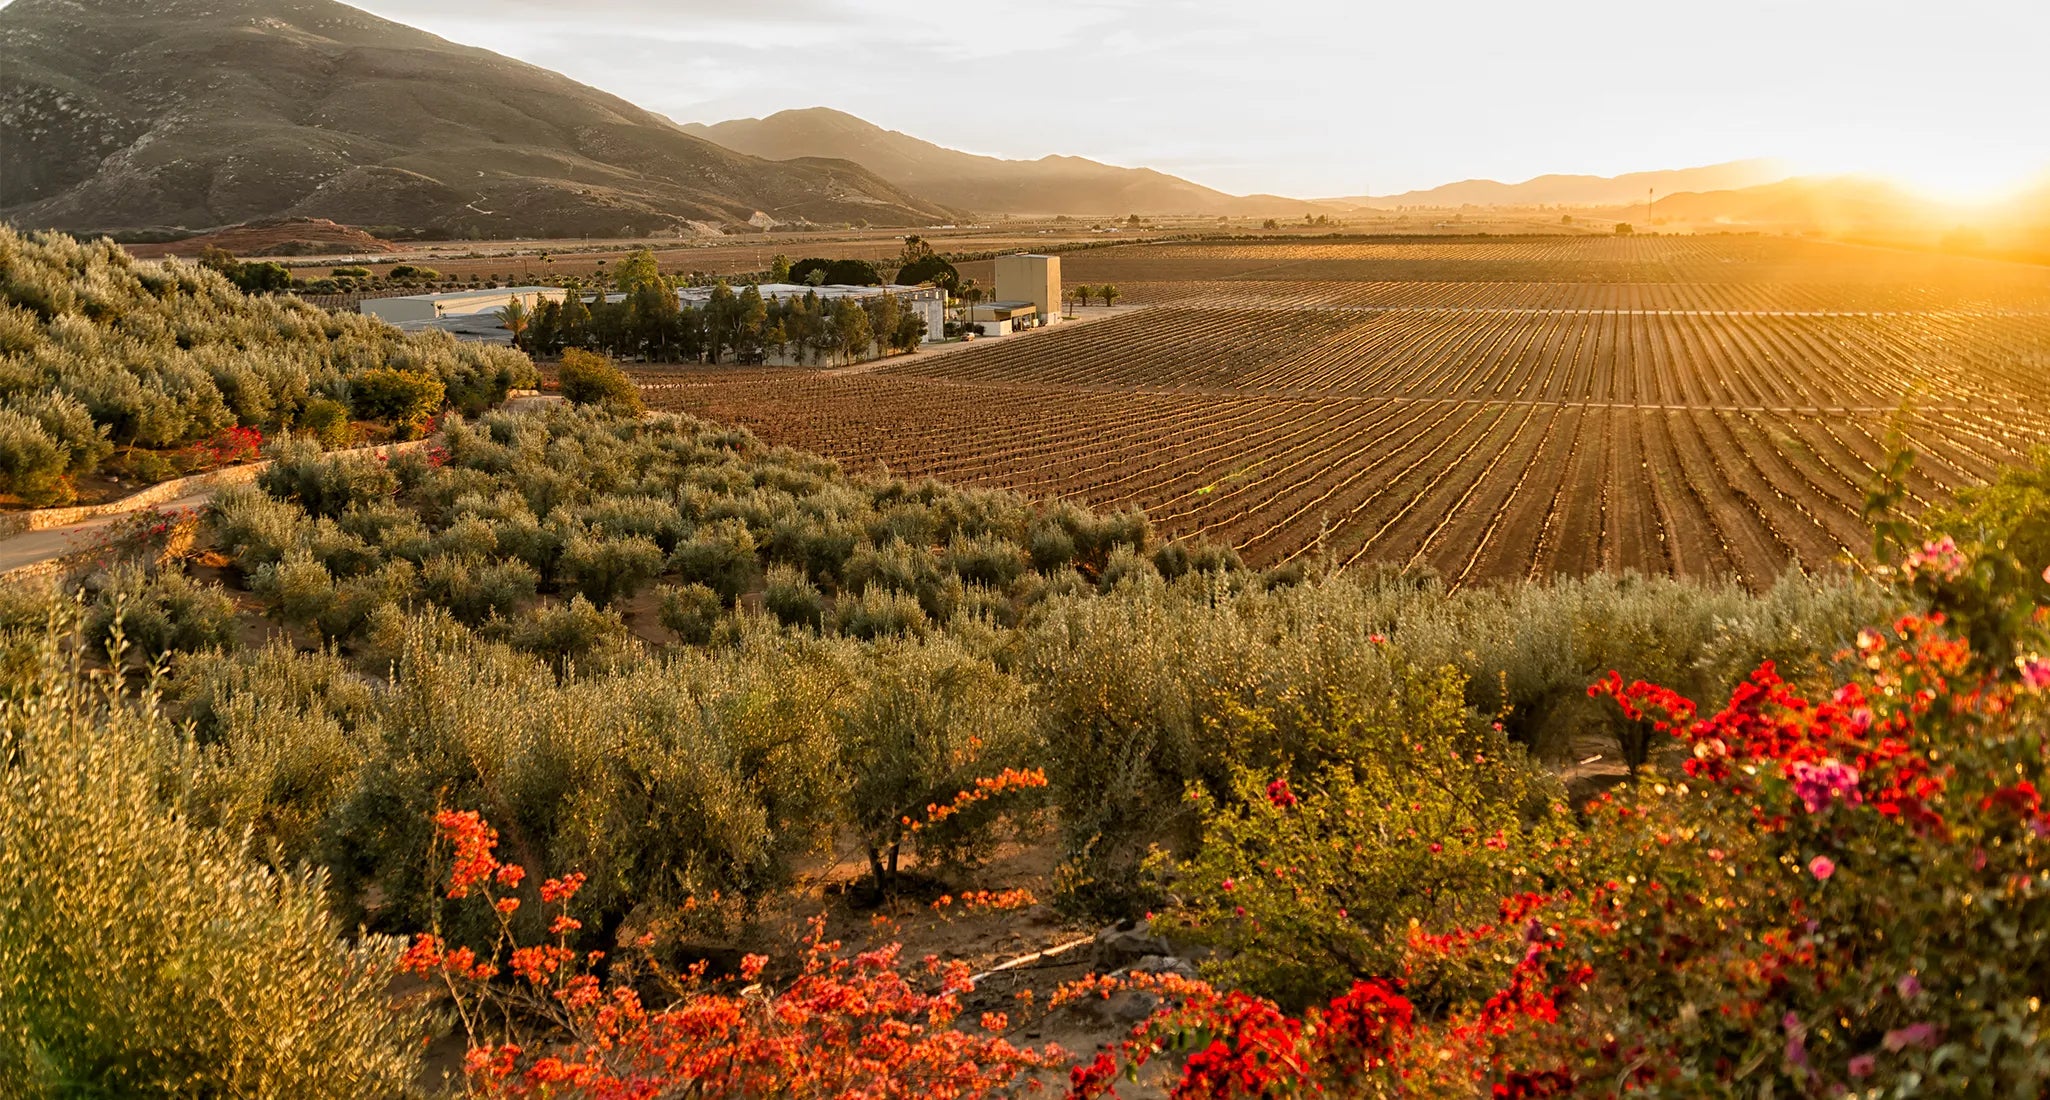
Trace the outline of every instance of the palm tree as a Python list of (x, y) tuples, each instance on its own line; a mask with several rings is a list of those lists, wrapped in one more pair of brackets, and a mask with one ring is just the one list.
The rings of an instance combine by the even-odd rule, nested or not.
[(982, 290), (973, 278), (961, 280), (954, 297), (962, 306), (960, 322), (965, 325), (969, 320), (973, 304), (980, 301), (982, 297)]
[(1107, 308), (1112, 306), (1116, 298), (1120, 296), (1120, 291), (1113, 285), (1107, 284), (1095, 289), (1098, 296), (1103, 299), (1104, 304)]
[(497, 311), (496, 316), (502, 327), (510, 331), (513, 346), (522, 347), (522, 339), (527, 331), (531, 320), (531, 314), (521, 298), (511, 297), (506, 305)]
[(1095, 288), (1086, 284), (1074, 287), (1074, 293), (1084, 308), (1088, 306), (1090, 299), (1095, 293)]

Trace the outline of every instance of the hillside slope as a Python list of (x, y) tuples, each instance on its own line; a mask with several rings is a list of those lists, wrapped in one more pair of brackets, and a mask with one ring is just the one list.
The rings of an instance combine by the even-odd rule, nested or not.
[(1753, 187), (1678, 193), (1658, 199), (1652, 210), (1658, 218), (1697, 223), (1711, 222), (1736, 226), (1767, 227), (1797, 226), (1835, 233), (1877, 227), (1900, 227), (1926, 223), (1940, 213), (1940, 205), (1915, 196), (1887, 181), (1855, 176), (1804, 177)]
[(946, 205), (989, 214), (1121, 215), (1129, 213), (1258, 216), (1332, 212), (1334, 207), (1274, 196), (1233, 196), (1153, 169), (1120, 167), (1072, 156), (1049, 156), (1036, 160), (1011, 160), (966, 153), (878, 126), (843, 112), (823, 107), (779, 112), (771, 116), (683, 126), (684, 130), (745, 154), (778, 160), (796, 157), (828, 157), (855, 162), (900, 187)]
[(280, 216), (328, 218), (345, 223), (545, 236), (663, 231), (691, 221), (742, 222), (761, 212), (781, 221), (925, 224), (947, 214), (849, 163), (818, 159), (771, 164), (687, 134), (668, 120), (552, 72), (381, 19), (330, 0), (18, 0), (0, 11), (0, 193), (0, 215), (24, 226), (89, 229), (168, 225), (202, 228)]

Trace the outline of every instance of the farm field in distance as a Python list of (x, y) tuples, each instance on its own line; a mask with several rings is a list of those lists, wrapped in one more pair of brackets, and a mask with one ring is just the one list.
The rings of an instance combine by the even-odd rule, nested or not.
[(1817, 566), (1870, 545), (1859, 511), (1896, 416), (1918, 453), (1911, 505), (1927, 504), (2050, 441), (2050, 269), (1778, 237), (1491, 238), (1139, 244), (1064, 257), (1067, 285), (1114, 282), (1123, 294), (1117, 317), (844, 371), (745, 368), (642, 373), (651, 403), (746, 425), (772, 441), (819, 451), (849, 466), (1082, 500), (1098, 508), (1143, 508), (1165, 533), (1224, 542), (1260, 566), (1325, 552), (1341, 563), (1430, 564), (1453, 583), (1624, 570), (1769, 582), (1790, 562)]

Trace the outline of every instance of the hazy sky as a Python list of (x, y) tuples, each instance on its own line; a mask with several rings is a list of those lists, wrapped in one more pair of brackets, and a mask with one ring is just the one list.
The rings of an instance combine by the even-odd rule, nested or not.
[(1982, 191), (2050, 167), (2050, 0), (1791, 0), (1467, 2), (1112, 0), (938, 4), (896, 0), (356, 0), (361, 8), (558, 70), (682, 121), (711, 121), (823, 104), (953, 147), (1014, 158), (1063, 152), (1168, 170), (1223, 189), (1309, 196), (1390, 192), (1477, 176), (1514, 180), (1553, 171), (1605, 174), (1773, 155), (1808, 171), (1875, 171), (1948, 192)]

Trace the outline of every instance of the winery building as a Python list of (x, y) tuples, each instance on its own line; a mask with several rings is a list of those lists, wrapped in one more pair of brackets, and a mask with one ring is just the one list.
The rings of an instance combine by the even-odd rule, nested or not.
[(999, 255), (994, 262), (994, 299), (976, 305), (970, 312), (970, 321), (983, 337), (1011, 336), (1021, 330), (1059, 323), (1062, 285), (1059, 256), (1038, 254)]

